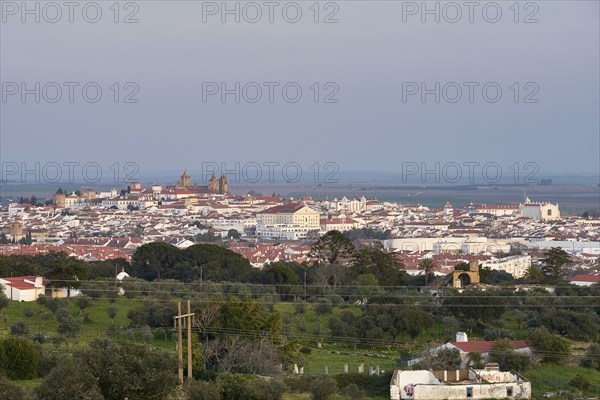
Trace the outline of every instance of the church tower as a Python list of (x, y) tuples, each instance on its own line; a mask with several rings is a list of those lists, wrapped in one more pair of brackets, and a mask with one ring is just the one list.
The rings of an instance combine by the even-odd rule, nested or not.
[(221, 176), (218, 183), (219, 185), (219, 193), (222, 194), (227, 194), (229, 193), (228, 180), (226, 176), (225, 175), (221, 175)]
[(182, 186), (186, 187), (191, 186), (191, 177), (187, 171), (187, 168), (181, 176)]
[(214, 175), (214, 173), (210, 179), (209, 178), (208, 185), (208, 191), (211, 193), (219, 193), (220, 187), (219, 181), (218, 181)]
[(192, 185), (191, 177), (187, 171), (187, 169), (186, 169), (181, 176), (181, 180), (176, 183), (176, 189), (186, 189)]

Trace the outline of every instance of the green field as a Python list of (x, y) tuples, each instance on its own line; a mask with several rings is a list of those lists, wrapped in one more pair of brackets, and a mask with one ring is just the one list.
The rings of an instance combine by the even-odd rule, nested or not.
[[(311, 400), (311, 395), (308, 393), (287, 393), (283, 395), (283, 400)], [(363, 397), (362, 400), (388, 400), (390, 397)], [(343, 400), (348, 398), (339, 395), (335, 395), (330, 398), (330, 400)]]
[[(400, 367), (398, 362), (401, 352), (414, 354), (419, 349), (432, 341), (441, 341), (443, 327), (437, 326), (433, 327), (415, 341), (405, 338), (398, 339), (396, 345), (372, 348), (361, 347), (355, 342), (329, 337), (328, 324), (329, 318), (338, 316), (342, 311), (349, 311), (358, 314), (362, 311), (360, 306), (334, 307), (331, 313), (317, 316), (311, 304), (305, 304), (305, 312), (299, 314), (292, 303), (277, 303), (273, 308), (287, 317), (287, 329), (284, 321), (284, 330), (291, 337), (300, 341), (305, 348), (306, 354), (305, 374), (310, 375), (324, 374), (327, 366), (329, 374), (342, 374), (347, 363), (350, 373), (357, 373), (359, 364), (364, 364), (364, 373), (368, 373), (370, 367), (379, 366), (380, 370), (389, 371)], [(108, 299), (94, 299), (92, 305), (84, 311), (88, 314), (87, 322), (82, 322), (81, 334), (76, 338), (58, 344), (48, 341), (42, 344), (43, 351), (67, 354), (79, 348), (87, 347), (90, 341), (107, 337), (107, 331), (114, 325), (107, 311), (110, 306), (116, 307), (117, 313), (114, 322), (117, 339), (143, 343), (141, 329), (129, 329), (130, 321), (127, 317), (127, 312), (134, 306), (140, 304), (140, 299), (117, 298), (113, 305)], [(600, 397), (600, 372), (576, 366), (550, 365), (534, 365), (524, 374), (532, 383), (533, 397), (540, 397), (545, 393), (559, 390), (572, 391), (568, 383), (576, 374), (581, 374), (592, 382), (592, 386), (584, 395)], [(33, 302), (24, 303), (12, 302), (9, 306), (2, 309), (0, 333), (0, 337), (7, 337), (10, 333), (9, 326), (19, 319), (25, 321), (29, 328), (29, 335), (43, 334), (49, 337), (56, 336), (57, 324), (51, 312), (46, 307)], [(170, 328), (153, 330), (154, 338), (149, 345), (175, 351), (175, 344), (172, 338), (174, 331)], [(513, 314), (509, 310), (502, 322), (502, 326), (514, 330), (519, 338), (523, 337), (524, 330), (519, 330)], [(69, 300), (69, 311), (80, 321), (84, 321), (74, 300)], [(284, 398), (288, 400), (311, 398), (307, 393), (288, 393)], [(43, 381), (39, 378), (31, 381), (17, 381), (22, 387), (36, 387)], [(29, 318), (25, 316), (27, 309), (33, 313)]]
[[(49, 341), (42, 344), (43, 350), (60, 351), (71, 351), (75, 349), (87, 347), (90, 341), (107, 337), (107, 331), (112, 327), (113, 323), (107, 312), (108, 308), (113, 306), (118, 310), (114, 322), (116, 329), (117, 337), (131, 341), (142, 343), (142, 334), (139, 329), (133, 330), (128, 328), (130, 321), (127, 317), (127, 313), (137, 301), (131, 301), (120, 297), (113, 305), (106, 299), (94, 299), (92, 305), (84, 311), (88, 314), (88, 321), (81, 324), (81, 332), (77, 338), (68, 340), (57, 348)], [(10, 325), (19, 319), (27, 323), (30, 335), (42, 334), (51, 337), (57, 335), (57, 323), (50, 310), (44, 306), (40, 305), (35, 302), (11, 302), (8, 308), (2, 309), (0, 336), (5, 337), (10, 334)], [(170, 329), (154, 331), (155, 338), (152, 342), (152, 346), (168, 349), (175, 349), (175, 344), (171, 339), (172, 333)], [(72, 315), (82, 322), (83, 317), (79, 313), (79, 309), (73, 300), (69, 300), (69, 309)], [(28, 319), (25, 315), (25, 310), (32, 310), (34, 315)]]
[(589, 380), (592, 384), (588, 391), (585, 392), (585, 395), (591, 397), (600, 397), (600, 371), (576, 366), (570, 366), (550, 364), (540, 364), (533, 367), (525, 373), (523, 375), (532, 382), (532, 394), (537, 397), (542, 395), (547, 392), (554, 392), (559, 390), (566, 391), (572, 391), (573, 389), (568, 383), (575, 375), (580, 374)]

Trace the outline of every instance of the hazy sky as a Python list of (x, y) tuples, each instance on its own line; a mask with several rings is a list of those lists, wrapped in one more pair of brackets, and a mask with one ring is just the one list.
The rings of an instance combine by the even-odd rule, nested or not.
[[(62, 7), (60, 19), (47, 2), (40, 2), (40, 23), (22, 11), (20, 2), (2, 1), (1, 72), (2, 85), (1, 162), (98, 162), (106, 171), (112, 163), (136, 162), (141, 171), (197, 169), (202, 162), (297, 162), (307, 169), (313, 163), (335, 162), (341, 170), (397, 171), (403, 162), (497, 162), (505, 168), (514, 163), (535, 162), (542, 171), (598, 172), (600, 152), (599, 97), (599, 3), (595, 1), (542, 1), (519, 4), (518, 16), (513, 1), (477, 2), (469, 23), (469, 9), (459, 1), (461, 16), (446, 2), (438, 2), (441, 22), (417, 9), (422, 2), (380, 1), (320, 2), (317, 23), (314, 1), (272, 2), (274, 23), (269, 22), (269, 7), (263, 2), (227, 2), (229, 8), (240, 7), (240, 23), (234, 22), (235, 15), (221, 15), (222, 2), (162, 1), (121, 2), (116, 24), (114, 1), (98, 1), (102, 15), (95, 24), (85, 21), (81, 2), (73, 11), (74, 23), (69, 23), (68, 7)], [(103, 91), (97, 104), (83, 99), (82, 86), (94, 81)], [(223, 104), (220, 93), (212, 94), (223, 82), (231, 90), (240, 82), (239, 104), (230, 93)], [(39, 104), (32, 93), (21, 98), (21, 83), (34, 90), (39, 81)], [(71, 104), (65, 82), (76, 82)], [(421, 83), (433, 91), (421, 102)], [(93, 21), (97, 6), (87, 8), (86, 18)], [(255, 23), (248, 22), (256, 16), (256, 4), (264, 15)], [(62, 97), (54, 104), (56, 86), (62, 86)], [(262, 87), (262, 98), (253, 104), (257, 86)], [(297, 86), (303, 91), (300, 100), (292, 104)], [(297, 23), (290, 23), (299, 8), (303, 13)], [(282, 87), (289, 82), (288, 101), (283, 97)], [(129, 13), (138, 23), (122, 23)], [(326, 17), (337, 19), (338, 23), (323, 23)], [(498, 22), (492, 23), (499, 8), (502, 14)], [(272, 104), (269, 100), (269, 85), (274, 88)], [(124, 103), (127, 94), (138, 103)], [(90, 86), (88, 100), (94, 97), (94, 86)], [(498, 86), (503, 95), (494, 103)], [(473, 89), (473, 102), (469, 98), (469, 84)], [(440, 101), (435, 103), (437, 81)], [(457, 100), (457, 86), (463, 95)]]

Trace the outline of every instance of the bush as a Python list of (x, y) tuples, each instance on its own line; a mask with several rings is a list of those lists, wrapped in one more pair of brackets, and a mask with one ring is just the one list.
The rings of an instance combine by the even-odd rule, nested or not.
[(38, 375), (42, 377), (46, 377), (58, 364), (59, 358), (56, 354), (52, 353), (44, 352), (41, 355), (38, 370)]
[(31, 340), (15, 337), (11, 337), (6, 339), (0, 340), (0, 373), (4, 373), (9, 379), (34, 379), (37, 375), (38, 367), (40, 359), (40, 354)]
[(356, 384), (352, 383), (347, 386), (339, 391), (339, 394), (347, 398), (352, 399), (362, 399), (365, 395), (364, 391), (357, 386)]
[(378, 375), (370, 375), (362, 373), (353, 373), (332, 375), (336, 381), (338, 387), (345, 388), (353, 384), (362, 390), (364, 394), (373, 397), (385, 397), (389, 396), (389, 383), (392, 376), (392, 372), (387, 372), (384, 374)]
[(11, 335), (19, 336), (26, 335), (28, 332), (28, 328), (27, 324), (23, 321), (19, 319), (14, 322), (10, 327), (10, 331)]
[(24, 391), (20, 387), (10, 380), (0, 374), (0, 394), (1, 398), (5, 399), (18, 400), (24, 400), (26, 399)]
[(140, 345), (127, 343), (117, 344), (107, 340), (93, 340), (89, 349), (78, 351), (71, 357), (61, 360), (47, 377), (42, 385), (38, 387), (39, 399), (50, 400), (78, 399), (95, 400), (121, 400), (126, 398), (130, 400), (163, 399), (167, 398), (177, 386), (176, 360), (168, 353)]
[(33, 335), (33, 341), (38, 343), (41, 344), (47, 342), (49, 337), (47, 335), (40, 333), (38, 333)]
[(592, 344), (589, 348), (584, 357), (581, 361), (580, 365), (584, 367), (589, 368), (595, 369), (600, 371), (600, 344)]
[(41, 385), (36, 390), (39, 399), (48, 400), (80, 399), (91, 400), (102, 400), (103, 398), (98, 386), (97, 379), (93, 374), (85, 362), (77, 358), (67, 358), (52, 370)]
[(298, 374), (299, 375), (294, 375), (288, 376), (283, 378), (283, 381), (290, 391), (296, 393), (305, 393), (310, 391), (310, 386), (313, 379), (311, 376)]
[(413, 366), (413, 369), (449, 370), (459, 369), (462, 362), (460, 355), (460, 351), (457, 349), (442, 349), (433, 354), (430, 350), (425, 350), (421, 355), (421, 361)]
[(576, 376), (569, 381), (569, 385), (573, 387), (579, 391), (581, 393), (585, 392), (591, 386), (591, 382), (586, 378), (582, 376), (578, 373)]
[(45, 296), (40, 294), (36, 300), (36, 303), (40, 305), (45, 306), (47, 304), (48, 298)]
[(490, 359), (494, 362), (498, 363), (501, 371), (507, 371), (514, 370), (522, 372), (530, 366), (531, 360), (529, 356), (515, 351), (510, 340), (508, 339), (498, 339), (492, 347), (490, 353)]
[(247, 376), (236, 374), (222, 374), (217, 379), (217, 384), (220, 388), (221, 394), (221, 400), (236, 400), (240, 399), (249, 400), (281, 400), (285, 391), (287, 391), (287, 387), (280, 381), (276, 380), (265, 380), (251, 376)]
[(337, 383), (333, 377), (326, 376), (315, 380), (311, 383), (310, 388), (311, 395), (312, 400), (326, 400), (337, 392)]
[[(80, 322), (74, 319), (69, 313), (66, 313), (59, 318), (57, 317), (58, 322), (57, 329), (57, 333), (62, 336), (66, 337), (70, 337), (74, 338), (78, 336), (81, 328)], [(57, 311), (62, 311), (61, 309)]]
[(508, 339), (514, 339), (514, 336), (511, 330), (503, 328), (497, 328), (491, 327), (493, 328), (488, 328), (484, 329), (483, 336), (486, 341), (494, 341), (505, 338)]
[(219, 388), (216, 384), (212, 382), (200, 381), (193, 380), (188, 382), (185, 387), (185, 391), (188, 400), (220, 400), (220, 392)]
[(47, 321), (53, 318), (53, 314), (50, 310), (41, 312), (40, 316), (42, 320)]
[(536, 328), (530, 332), (529, 337), (532, 347), (537, 355), (541, 358), (542, 362), (556, 363), (560, 363), (567, 359), (571, 354), (571, 346), (569, 341), (563, 337), (559, 335), (549, 333), (548, 329), (544, 327)]
[(314, 310), (317, 315), (319, 315), (328, 314), (332, 312), (333, 308), (330, 301), (327, 299), (322, 298), (322, 299), (317, 300), (319, 301), (314, 305)]
[(305, 304), (301, 302), (296, 302), (298, 303), (294, 303), (295, 312), (298, 314), (302, 314), (305, 313), (306, 309), (306, 308)]

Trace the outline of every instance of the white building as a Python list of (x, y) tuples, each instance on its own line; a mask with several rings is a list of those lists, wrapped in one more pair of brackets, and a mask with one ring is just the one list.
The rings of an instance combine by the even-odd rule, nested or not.
[[(436, 354), (443, 350), (458, 350), (461, 361), (461, 368), (467, 368), (469, 361), (469, 354), (475, 352), (480, 354), (484, 362), (489, 361), (489, 354), (495, 344), (495, 341), (473, 341), (469, 342), (466, 332), (457, 332), (456, 337), (456, 341), (452, 342), (448, 342), (442, 345), (436, 347), (429, 350), (431, 354)], [(512, 340), (511, 343), (515, 352), (531, 356), (532, 352), (526, 340)], [(416, 358), (408, 361), (408, 365), (411, 366), (416, 364), (422, 361), (422, 358)]]
[(395, 370), (390, 383), (390, 400), (411, 399), (417, 400), (426, 399), (446, 399), (450, 400), (470, 398), (475, 399), (529, 399), (531, 395), (531, 383), (516, 373), (502, 371), (493, 368), (477, 369), (446, 371), (436, 371), (418, 370), (414, 371), (402, 370)]
[(503, 271), (510, 274), (515, 278), (519, 278), (525, 276), (527, 270), (531, 265), (531, 256), (527, 255), (522, 256), (518, 255), (502, 258), (494, 258), (490, 260), (482, 262), (482, 267), (485, 268), (486, 267), (495, 270)]
[(473, 206), (475, 213), (481, 213), (490, 214), (497, 217), (506, 216), (513, 216), (518, 214), (519, 210), (519, 205), (513, 205), (511, 204), (507, 205), (501, 204), (503, 205), (491, 205), (483, 204), (481, 205)]
[(544, 203), (532, 203), (528, 197), (523, 205), (522, 203), (519, 207), (519, 213), (521, 217), (528, 218), (538, 221), (549, 221), (556, 220), (560, 219), (560, 213), (559, 209), (558, 204)]
[(570, 283), (579, 286), (590, 286), (596, 284), (600, 284), (600, 272), (593, 272), (589, 274), (579, 274), (574, 276), (570, 279)]
[(359, 228), (361, 224), (358, 221), (351, 218), (343, 218), (339, 217), (341, 218), (323, 219), (320, 222), (321, 233), (326, 233), (329, 231), (336, 230), (342, 232), (354, 229)]
[(310, 231), (320, 231), (320, 213), (302, 203), (290, 203), (273, 207), (257, 213), (256, 218), (257, 222), (256, 231), (257, 238), (296, 240), (305, 238)]
[(509, 252), (511, 243), (525, 243), (525, 239), (492, 239), (480, 236), (471, 236), (467, 238), (461, 237), (427, 238), (401, 238), (389, 239), (384, 241), (384, 248), (389, 249), (395, 249), (405, 251), (433, 251), (437, 254), (445, 252), (456, 252), (459, 250), (464, 254), (477, 254), (483, 252), (488, 252), (492, 253), (501, 252)]
[(0, 284), (2, 284), (4, 293), (8, 299), (16, 301), (35, 301), (39, 295), (45, 295), (45, 281), (43, 277), (39, 276), (21, 276), (23, 277), (0, 278)]

